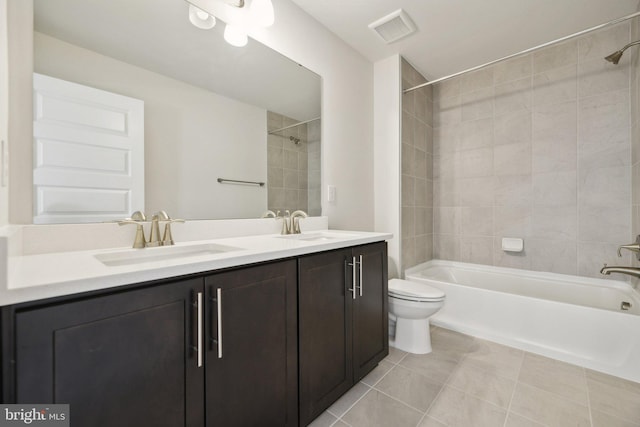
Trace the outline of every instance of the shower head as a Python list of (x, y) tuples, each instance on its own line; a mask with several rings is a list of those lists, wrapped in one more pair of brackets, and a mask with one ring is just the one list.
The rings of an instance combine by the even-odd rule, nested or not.
[(605, 60), (614, 64), (618, 64), (623, 54), (623, 50), (619, 50), (609, 55), (604, 58)]
[(604, 58), (605, 60), (614, 64), (618, 64), (622, 56), (624, 51), (628, 48), (634, 45), (640, 44), (640, 40), (639, 40), (628, 44), (621, 49), (609, 55)]

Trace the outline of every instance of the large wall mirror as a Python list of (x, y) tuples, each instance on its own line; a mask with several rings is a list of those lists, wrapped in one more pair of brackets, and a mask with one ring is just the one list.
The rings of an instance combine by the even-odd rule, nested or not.
[[(121, 215), (113, 206), (152, 213), (164, 209), (172, 216), (189, 219), (257, 218), (266, 210), (301, 209), (320, 216), (320, 113), (321, 77), (251, 38), (245, 47), (234, 47), (223, 41), (223, 24), (206, 31), (193, 26), (188, 19), (189, 4), (183, 0), (34, 0), (34, 223), (92, 222), (113, 219)], [(136, 174), (135, 167), (143, 168), (144, 194), (143, 200), (129, 199), (126, 190), (101, 188), (100, 176)], [(124, 145), (121, 133), (136, 133), (136, 129), (144, 134), (143, 162), (131, 161), (137, 151), (107, 150), (101, 141), (112, 140)], [(71, 199), (81, 200), (87, 215), (74, 214), (67, 205)], [(142, 102), (143, 122), (139, 126), (134, 113), (136, 101)], [(101, 97), (121, 96), (126, 104), (112, 106)], [(98, 91), (96, 95), (74, 95), (85, 88)], [(56, 129), (59, 124), (72, 124), (71, 129)], [(81, 108), (73, 102), (85, 96)], [(218, 182), (218, 178), (248, 183)], [(119, 179), (107, 179), (116, 188)], [(68, 82), (71, 95), (63, 91)], [(76, 150), (81, 142), (89, 146)], [(62, 95), (55, 93), (62, 86)]]

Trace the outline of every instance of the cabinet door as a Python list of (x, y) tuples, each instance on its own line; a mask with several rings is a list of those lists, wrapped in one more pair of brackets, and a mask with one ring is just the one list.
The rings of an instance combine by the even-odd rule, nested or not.
[(358, 276), (358, 295), (354, 302), (353, 324), (354, 356), (354, 382), (358, 381), (373, 369), (388, 353), (388, 338), (387, 253), (385, 241), (353, 248), (353, 256), (362, 263)]
[(297, 426), (297, 315), (296, 260), (291, 260), (235, 270), (210, 276), (205, 279), (206, 292), (210, 305), (207, 333), (209, 340), (206, 363), (206, 426)]
[(299, 258), (299, 328), (300, 388), (300, 425), (307, 425), (350, 388), (353, 383), (352, 346), (352, 319), (353, 295), (348, 289), (351, 285), (352, 268), (347, 265), (351, 260), (351, 249), (344, 249)]
[(16, 394), (18, 403), (69, 403), (73, 425), (98, 427), (133, 426), (197, 426), (203, 424), (203, 369), (197, 367), (197, 356), (191, 348), (195, 343), (196, 313), (192, 304), (194, 296), (202, 289), (202, 279), (124, 292), (17, 312), (15, 317), (16, 337)]

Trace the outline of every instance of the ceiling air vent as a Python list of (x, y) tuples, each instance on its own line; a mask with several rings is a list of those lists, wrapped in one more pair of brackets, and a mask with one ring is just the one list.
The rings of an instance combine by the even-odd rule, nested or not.
[(401, 9), (399, 9), (386, 16), (368, 25), (375, 32), (388, 44), (403, 38), (415, 32), (416, 28), (413, 22), (406, 12)]

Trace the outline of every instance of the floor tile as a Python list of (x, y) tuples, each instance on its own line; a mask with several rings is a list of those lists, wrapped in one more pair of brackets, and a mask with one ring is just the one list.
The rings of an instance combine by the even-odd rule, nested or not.
[(640, 394), (625, 388), (620, 388), (594, 380), (588, 379), (588, 385), (590, 402), (592, 410), (603, 412), (624, 420), (631, 422), (638, 422), (640, 419)]
[(593, 427), (640, 427), (640, 421), (634, 422), (623, 420), (619, 418), (612, 415), (608, 414), (592, 409), (592, 417)]
[(482, 366), (484, 369), (511, 379), (517, 379), (523, 359), (524, 355), (523, 351), (487, 341), (478, 340), (474, 345), (463, 361), (470, 360)]
[(408, 353), (391, 346), (389, 346), (389, 353), (385, 359), (384, 360), (384, 361), (396, 364), (405, 356), (408, 354)]
[(339, 418), (343, 416), (349, 409), (352, 406), (370, 390), (370, 387), (362, 383), (358, 383), (353, 387), (332, 405), (326, 410), (331, 413), (331, 414)]
[(425, 416), (417, 427), (446, 427), (446, 425), (428, 416)]
[(466, 353), (476, 340), (473, 337), (453, 331), (441, 328), (434, 328), (431, 333), (431, 337), (432, 347), (440, 350), (453, 351), (462, 353)]
[(342, 417), (346, 423), (354, 427), (415, 427), (422, 417), (423, 414), (384, 394), (376, 390), (372, 390)]
[(309, 423), (309, 427), (331, 427), (338, 419), (338, 418), (325, 411), (319, 416), (310, 424)]
[(544, 427), (544, 425), (533, 421), (513, 413), (509, 413), (504, 427)]
[(339, 420), (331, 427), (350, 427), (349, 425), (341, 420)]
[(494, 405), (476, 398), (453, 388), (445, 386), (428, 413), (429, 416), (451, 427), (499, 427), (503, 426), (506, 416), (506, 411)]
[(408, 354), (398, 365), (408, 368), (425, 376), (434, 382), (444, 384), (459, 362), (455, 359), (449, 353), (433, 350), (430, 354), (422, 355)]
[(379, 363), (377, 367), (372, 370), (368, 375), (364, 377), (361, 381), (362, 382), (370, 386), (374, 385), (394, 367), (395, 365), (384, 360)]
[(568, 426), (583, 427), (590, 427), (589, 409), (585, 406), (557, 395), (522, 383), (518, 383), (513, 398), (510, 409), (511, 411), (524, 417), (552, 427), (564, 427)]
[(541, 356), (527, 353), (524, 357), (518, 381), (528, 384), (575, 401), (583, 405), (588, 405), (587, 383), (584, 368), (573, 365)]
[(635, 393), (640, 394), (640, 383), (631, 381), (610, 375), (588, 369), (586, 369), (586, 376), (589, 381), (595, 381), (615, 387), (621, 389), (630, 391)]
[(426, 412), (438, 394), (442, 386), (429, 380), (428, 378), (416, 372), (407, 369), (400, 366), (395, 366), (375, 387), (375, 388), (406, 404), (423, 412)]
[(494, 404), (502, 408), (507, 409), (509, 405), (516, 383), (515, 381), (483, 369), (476, 363), (470, 361), (463, 365), (459, 365), (448, 380), (448, 385), (472, 395), (476, 397)]

